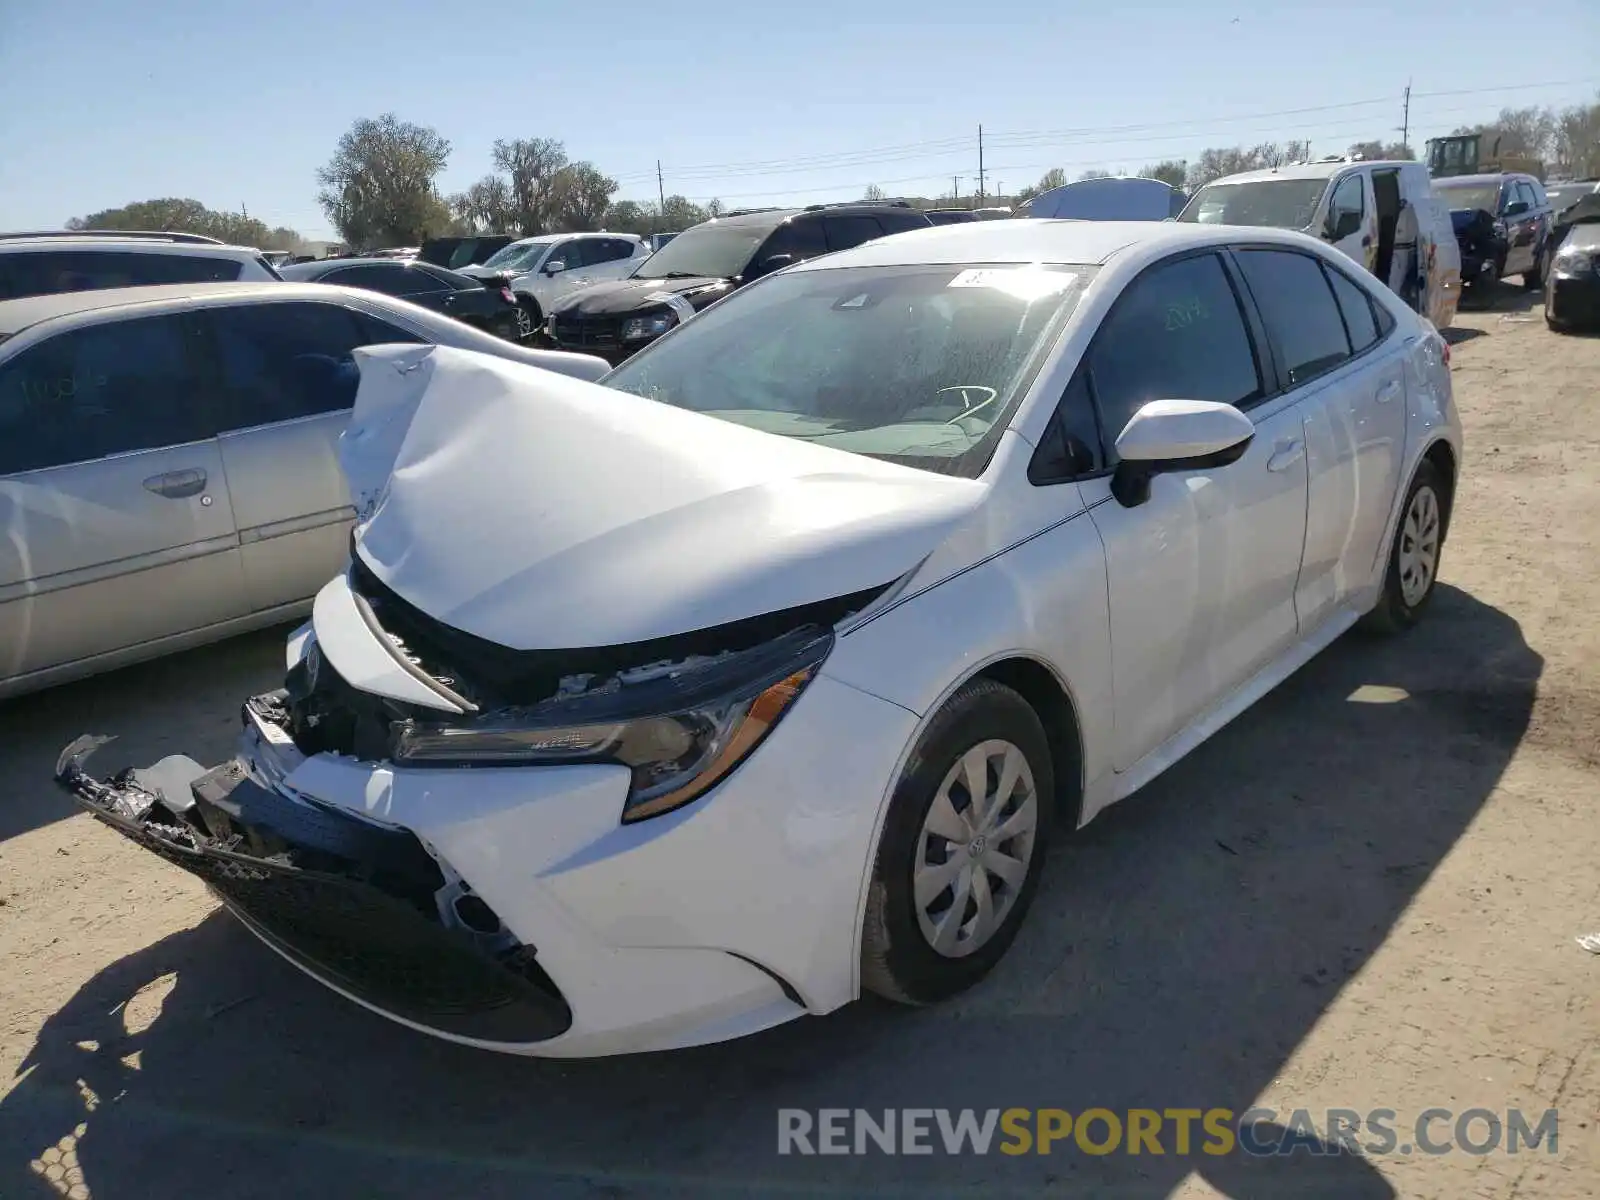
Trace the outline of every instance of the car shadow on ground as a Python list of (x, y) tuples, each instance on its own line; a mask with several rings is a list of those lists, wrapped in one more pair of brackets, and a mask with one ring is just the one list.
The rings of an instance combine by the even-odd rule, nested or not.
[[(734, 1043), (662, 1055), (580, 1062), (509, 1059), (436, 1042), (373, 1017), (296, 973), (221, 913), (105, 968), (46, 1023), (0, 1111), (0, 1195), (46, 1197), (62, 1191), (39, 1178), (80, 1170), (97, 1200), (158, 1195), (424, 1197), (1038, 1194), (1164, 1198), (1193, 1171), (1233, 1200), (1293, 1195), (1368, 1200), (1395, 1194), (1369, 1160), (1356, 1156), (1178, 1155), (1169, 1132), (1164, 1155), (1089, 1155), (1064, 1142), (1050, 1155), (780, 1157), (777, 1109), (796, 1108), (1249, 1108), (1347, 982), (1362, 968), (1490, 795), (1527, 728), (1543, 664), (1511, 618), (1458, 590), (1441, 586), (1425, 623), (1395, 640), (1349, 635), (1143, 793), (1055, 848), (1029, 923), (994, 977), (954, 1004), (912, 1012), (869, 1001)], [(1371, 1030), (1375, 1049), (1395, 1031)]]
[[(71, 815), (79, 810), (65, 794), (48, 784), (60, 751), (82, 732), (114, 732), (119, 740), (101, 752), (124, 763), (148, 764), (172, 753), (185, 753), (209, 763), (230, 757), (239, 734), (239, 707), (247, 695), (281, 686), (284, 667), (284, 644), (289, 625), (285, 625), (0, 703), (0, 728), (5, 734), (5, 753), (0, 758), (0, 842)], [(241, 681), (256, 681), (248, 691), (239, 692)], [(193, 718), (204, 713), (202, 725)]]

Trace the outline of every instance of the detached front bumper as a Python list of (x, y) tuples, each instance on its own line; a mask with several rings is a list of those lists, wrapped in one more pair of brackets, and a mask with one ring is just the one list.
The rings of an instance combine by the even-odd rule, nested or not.
[(1586, 328), (1600, 325), (1600, 273), (1593, 271), (1581, 273), (1562, 271), (1550, 280), (1546, 316), (1560, 324)]
[[(443, 868), (410, 831), (382, 826), (262, 785), (242, 758), (205, 771), (191, 760), (170, 757), (148, 771), (124, 771), (101, 783), (82, 770), (84, 761), (103, 739), (81, 738), (62, 753), (56, 780), (89, 812), (137, 844), (204, 880), (246, 926), (287, 960), (346, 995), (397, 1019), (448, 1037), (490, 1043), (533, 1043), (560, 1036), (573, 1020), (567, 1001), (536, 961), (535, 952), (508, 933), (491, 909)], [(245, 706), (247, 729), (269, 730), (272, 697), (261, 697)]]
[[(881, 798), (916, 724), (915, 715), (823, 675), (810, 686), (775, 734), (723, 784), (683, 810), (632, 825), (618, 823), (628, 786), (628, 769), (604, 764), (481, 769), (410, 769), (333, 753), (302, 754), (284, 728), (277, 694), (247, 703), (239, 757), (210, 771), (185, 758), (95, 781), (81, 765), (98, 740), (82, 738), (62, 755), (57, 781), (97, 818), (168, 861), (204, 879), (254, 934), (318, 981), (382, 1015), (436, 1036), (497, 1051), (548, 1057), (579, 1057), (677, 1048), (728, 1039), (842, 1005), (858, 994), (859, 920)], [(291, 658), (304, 653), (304, 637), (291, 643)]]

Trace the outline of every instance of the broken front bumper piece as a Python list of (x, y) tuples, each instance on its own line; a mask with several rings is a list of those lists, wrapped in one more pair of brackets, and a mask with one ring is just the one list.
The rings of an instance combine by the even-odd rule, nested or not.
[[(285, 958), (338, 991), (389, 1015), (448, 1037), (501, 1044), (533, 1043), (560, 1036), (573, 1022), (567, 1001), (534, 958), (535, 950), (516, 941), (484, 901), (448, 872), (410, 831), (363, 820), (342, 810), (286, 796), (253, 780), (247, 763), (237, 758), (208, 770), (188, 758), (171, 757), (146, 770), (128, 769), (99, 782), (82, 769), (87, 758), (110, 738), (82, 737), (66, 748), (57, 764), (56, 781), (93, 815), (141, 846), (204, 880), (240, 920)], [(261, 709), (273, 705), (275, 697), (259, 697), (245, 706), (245, 725), (264, 728)]]

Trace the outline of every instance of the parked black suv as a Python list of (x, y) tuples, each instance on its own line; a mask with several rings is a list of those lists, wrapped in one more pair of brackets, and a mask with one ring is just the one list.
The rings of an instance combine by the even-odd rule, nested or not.
[(616, 365), (670, 329), (738, 287), (791, 264), (852, 247), (882, 236), (931, 226), (925, 214), (904, 205), (852, 204), (763, 211), (713, 219), (688, 229), (648, 258), (626, 280), (598, 283), (571, 293), (553, 306), (544, 331), (556, 348), (601, 356)]
[[(1503, 276), (1520, 275), (1527, 288), (1541, 287), (1553, 248), (1548, 242), (1554, 211), (1541, 183), (1534, 175), (1506, 172), (1432, 179), (1432, 189), (1451, 211), (1462, 255), (1462, 279), (1468, 283), (1491, 285)], [(1474, 217), (1456, 218), (1455, 212), (1486, 212), (1490, 220), (1486, 228)], [(1469, 237), (1463, 241), (1462, 229), (1469, 230)]]

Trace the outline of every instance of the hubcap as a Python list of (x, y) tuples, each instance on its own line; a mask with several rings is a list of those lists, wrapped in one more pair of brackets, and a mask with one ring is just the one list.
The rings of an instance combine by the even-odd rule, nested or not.
[(1402, 597), (1408, 607), (1415, 607), (1427, 594), (1434, 581), (1439, 553), (1440, 513), (1437, 496), (1431, 487), (1417, 489), (1406, 511), (1401, 528), (1398, 561)]
[(517, 331), (520, 338), (528, 338), (534, 333), (533, 318), (526, 308), (519, 306), (517, 310)]
[(987, 943), (1006, 922), (1023, 886), (1035, 847), (1038, 825), (1038, 799), (1030, 766), (1020, 749), (1005, 740), (989, 740), (972, 747), (954, 764), (941, 785), (922, 825), (913, 872), (913, 897), (919, 925), (930, 946), (944, 957), (959, 958), (973, 953)]

